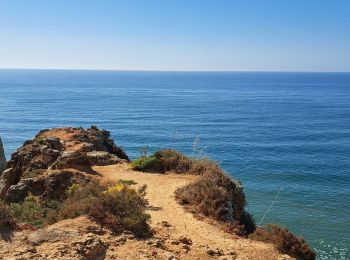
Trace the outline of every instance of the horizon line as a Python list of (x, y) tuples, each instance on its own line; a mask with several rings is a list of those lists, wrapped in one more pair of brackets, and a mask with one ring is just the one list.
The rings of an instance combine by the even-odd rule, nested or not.
[(0, 70), (45, 70), (50, 71), (48, 70), (55, 71), (89, 71), (122, 72), (183, 72), (196, 73), (194, 72), (200, 73), (198, 72), (217, 73), (350, 73), (350, 71), (311, 71), (303, 70), (305, 71), (291, 70), (169, 70), (147, 69), (104, 69), (82, 68), (22, 68), (18, 67), (10, 68), (12, 67), (6, 68), (8, 67), (2, 68), (0, 66)]

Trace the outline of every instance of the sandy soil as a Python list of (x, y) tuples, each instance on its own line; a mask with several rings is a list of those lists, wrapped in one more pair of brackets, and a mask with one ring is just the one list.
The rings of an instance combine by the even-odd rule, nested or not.
[[(155, 229), (158, 236), (164, 238), (169, 241), (175, 240), (182, 236), (185, 236), (193, 241), (190, 250), (174, 252), (176, 256), (180, 254), (180, 259), (208, 259), (212, 258), (206, 251), (211, 250), (218, 253), (217, 256), (222, 252), (224, 256), (220, 258), (233, 259), (284, 259), (289, 257), (279, 255), (272, 245), (243, 238), (228, 234), (223, 231), (218, 227), (197, 219), (190, 213), (185, 211), (176, 201), (174, 196), (174, 192), (177, 188), (185, 185), (197, 177), (194, 176), (171, 174), (166, 175), (135, 172), (131, 170), (129, 164), (123, 164), (119, 165), (94, 167), (105, 179), (114, 180), (122, 179), (133, 180), (140, 186), (147, 185), (147, 198), (150, 204), (148, 211), (151, 216), (151, 226)], [(168, 227), (164, 227), (163, 223), (169, 223)]]

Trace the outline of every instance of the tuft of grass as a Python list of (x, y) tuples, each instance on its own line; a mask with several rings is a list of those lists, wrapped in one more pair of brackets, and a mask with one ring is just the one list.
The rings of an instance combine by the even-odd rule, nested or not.
[(2, 201), (0, 199), (0, 228), (8, 228), (12, 229), (15, 227), (16, 223), (13, 217), (12, 218), (10, 207)]
[(11, 214), (16, 221), (18, 223), (29, 224), (34, 226), (38, 228), (42, 227), (45, 223), (45, 219), (47, 215), (47, 209), (40, 204), (33, 195), (28, 195), (25, 199), (22, 204), (16, 203), (11, 203), (10, 206), (10, 210)]
[(279, 227), (279, 226), (271, 224), (264, 228), (260, 227), (255, 230), (255, 232), (249, 235), (249, 238), (260, 241), (263, 241), (273, 243), (277, 249), (282, 253), (287, 254), (298, 259), (308, 260), (312, 260), (316, 259), (316, 252), (308, 246), (305, 240), (301, 237), (296, 236), (286, 228)]
[(69, 194), (68, 198), (55, 210), (50, 212), (48, 218), (48, 223), (53, 223), (64, 219), (75, 218), (82, 215), (87, 215), (110, 229), (115, 233), (119, 233), (125, 230), (132, 231), (137, 237), (145, 237), (150, 235), (150, 228), (148, 223), (150, 218), (148, 214), (145, 213), (147, 202), (145, 198), (145, 187), (143, 187), (138, 190), (133, 189), (128, 186), (121, 183), (118, 183), (112, 186), (106, 186), (96, 182), (92, 182), (83, 187), (79, 187), (74, 193)]

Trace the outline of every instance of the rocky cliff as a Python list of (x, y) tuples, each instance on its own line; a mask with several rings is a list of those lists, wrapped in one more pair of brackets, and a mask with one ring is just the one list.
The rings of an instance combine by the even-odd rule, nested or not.
[[(109, 132), (93, 126), (87, 129), (66, 127), (40, 131), (33, 140), (28, 140), (12, 155), (0, 177), (0, 259), (197, 259), (292, 259), (291, 257), (281, 254), (273, 244), (249, 239), (244, 231), (245, 225), (241, 220), (244, 215), (245, 196), (240, 185), (226, 175), (217, 165), (205, 160), (191, 159), (173, 150), (160, 151), (149, 157), (145, 156), (129, 165), (129, 158), (110, 138)], [(309, 252), (307, 245), (298, 241), (298, 251), (292, 244), (293, 254), (299, 259), (314, 259), (314, 253), (309, 257), (300, 254), (299, 248)], [(143, 231), (143, 223), (147, 223), (147, 236), (139, 236)], [(149, 172), (136, 170), (135, 162), (144, 170), (152, 168)], [(226, 217), (228, 213), (232, 217), (224, 221), (220, 216)], [(154, 166), (163, 171), (159, 172), (152, 171)], [(288, 233), (288, 239), (295, 238)]]
[(1, 137), (0, 138), (0, 176), (4, 170), (6, 166), (6, 161), (4, 151), (3, 145)]
[(99, 130), (97, 127), (93, 126), (88, 129), (67, 127), (50, 130), (43, 130), (39, 132), (33, 140), (27, 140), (11, 157), (6, 166), (5, 170), (0, 177), (0, 198), (8, 202), (21, 202), (30, 193), (38, 197), (42, 200), (60, 200), (62, 195), (69, 185), (76, 183), (85, 183), (91, 180), (92, 175), (97, 174), (91, 167), (97, 165), (104, 165), (115, 164), (129, 160), (128, 156), (118, 147), (114, 143), (110, 138), (110, 133), (105, 130)]

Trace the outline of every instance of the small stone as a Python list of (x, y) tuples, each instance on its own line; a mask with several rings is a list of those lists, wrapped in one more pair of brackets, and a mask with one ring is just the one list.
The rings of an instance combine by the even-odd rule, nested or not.
[(173, 245), (178, 245), (181, 243), (177, 240), (172, 240), (171, 243)]
[(158, 248), (164, 249), (164, 245), (162, 241), (158, 240), (155, 242), (155, 246)]
[(208, 255), (213, 256), (215, 255), (215, 253), (212, 249), (208, 249), (206, 252)]
[(167, 221), (163, 221), (161, 222), (162, 226), (167, 227), (171, 227), (171, 223), (170, 225)]
[(188, 251), (192, 248), (190, 246), (185, 244), (185, 245), (182, 246), (182, 248)]
[(192, 245), (192, 240), (189, 238), (185, 236), (181, 236), (178, 240), (183, 244), (188, 245)]

